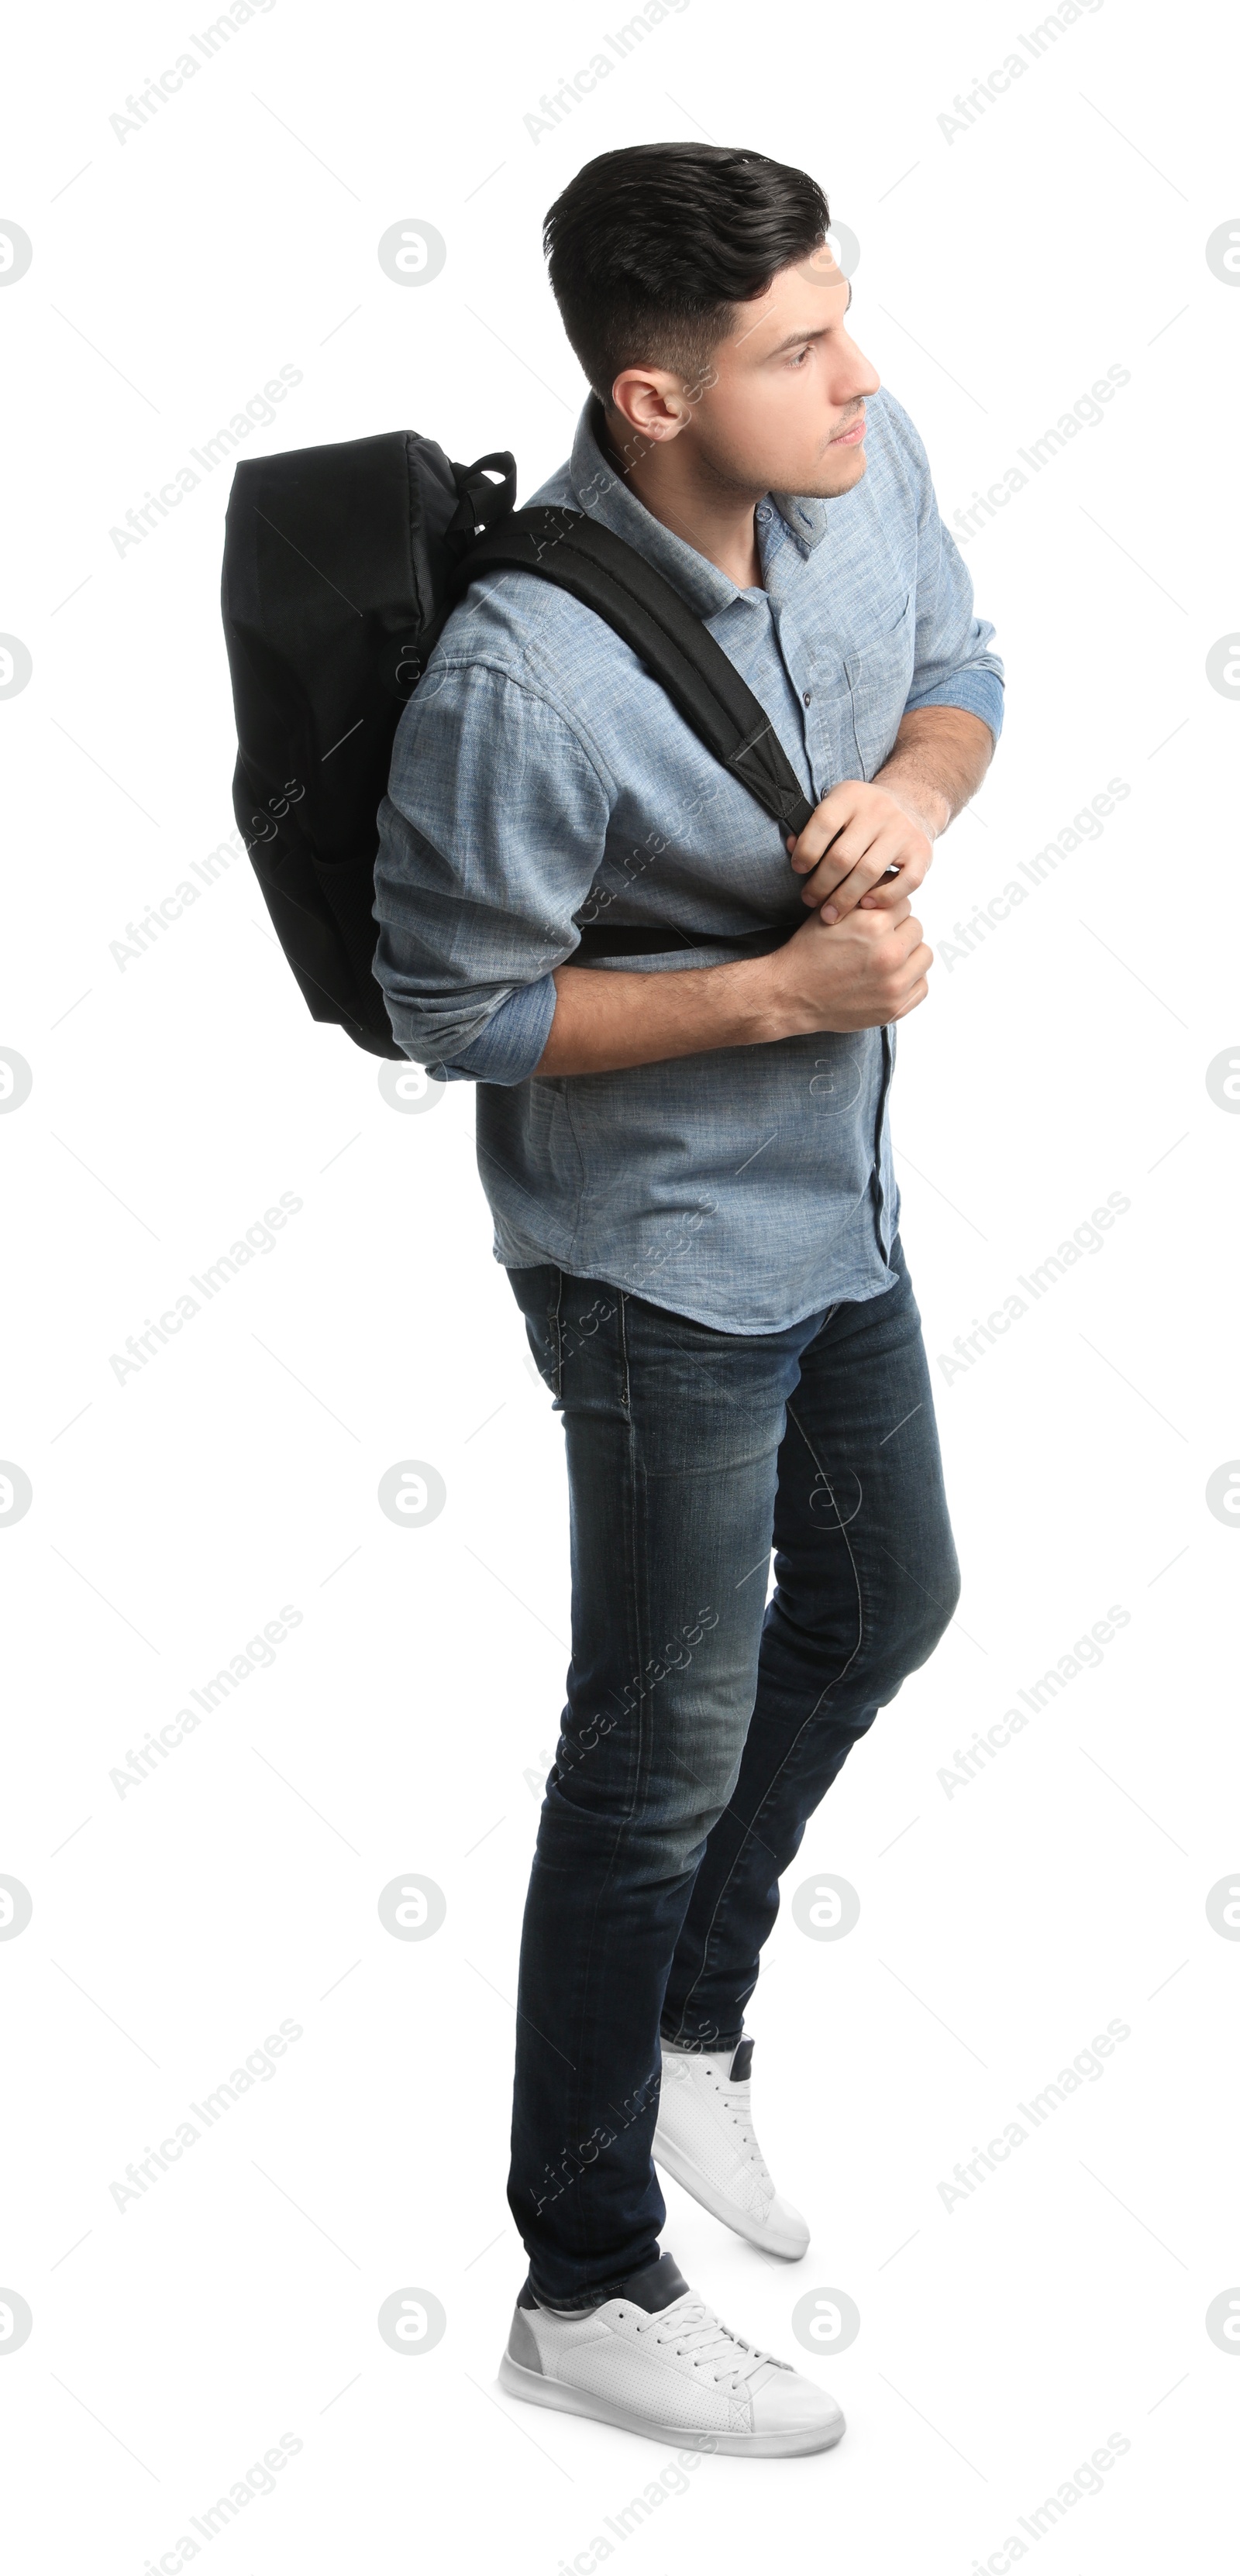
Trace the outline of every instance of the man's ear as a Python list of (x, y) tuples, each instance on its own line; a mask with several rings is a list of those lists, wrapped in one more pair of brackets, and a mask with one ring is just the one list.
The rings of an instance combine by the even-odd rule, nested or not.
[(622, 424), (622, 434), (636, 432), (639, 437), (653, 445), (664, 444), (682, 432), (692, 421), (692, 410), (679, 377), (671, 370), (649, 367), (633, 367), (622, 371), (614, 381), (607, 410)]

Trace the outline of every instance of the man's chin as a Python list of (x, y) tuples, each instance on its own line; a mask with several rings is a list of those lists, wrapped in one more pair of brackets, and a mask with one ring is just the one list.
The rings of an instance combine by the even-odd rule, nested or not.
[(864, 440), (858, 447), (846, 449), (834, 456), (829, 452), (819, 460), (815, 478), (800, 487), (805, 496), (826, 499), (840, 496), (856, 486), (868, 469)]

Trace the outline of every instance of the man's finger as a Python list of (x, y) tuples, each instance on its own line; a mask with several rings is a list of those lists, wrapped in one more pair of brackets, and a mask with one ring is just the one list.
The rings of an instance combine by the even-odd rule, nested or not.
[(794, 868), (800, 873), (816, 865), (847, 829), (851, 817), (846, 818), (829, 830), (825, 829), (816, 812), (799, 836), (788, 836), (787, 845)]
[(849, 814), (839, 823), (821, 822), (821, 808), (806, 826), (793, 848), (792, 863), (797, 873), (804, 873), (824, 863), (844, 873), (864, 854), (882, 831), (890, 828), (897, 818), (892, 812), (882, 815), (863, 808)]
[[(894, 829), (878, 836), (873, 844), (856, 861), (851, 869), (831, 884), (829, 867), (825, 872), (829, 882), (822, 883), (822, 872), (816, 870), (803, 887), (803, 901), (833, 906), (835, 918), (840, 918), (886, 878), (889, 869), (901, 866), (899, 835)], [(914, 875), (910, 881), (915, 884), (918, 880)]]
[(874, 791), (865, 781), (844, 780), (819, 802), (798, 836), (789, 836), (787, 845), (795, 867), (800, 873), (818, 863), (843, 832), (852, 831), (855, 836), (849, 847), (854, 859), (868, 843), (876, 826), (876, 815), (886, 809), (890, 800)]
[(863, 862), (881, 874), (886, 866), (897, 862), (908, 838), (907, 831), (893, 815), (880, 823), (858, 821), (843, 828), (822, 858), (804, 879), (803, 892), (812, 884), (840, 882)]
[[(933, 952), (920, 937), (904, 961), (900, 971), (902, 978), (917, 982), (924, 982), (933, 963)], [(915, 925), (919, 930), (921, 925)]]
[(892, 1015), (893, 1020), (900, 1020), (928, 997), (928, 983), (924, 975)]
[(884, 877), (874, 886), (860, 897), (858, 908), (888, 910), (902, 900), (906, 902), (910, 899), (907, 884), (908, 871), (897, 866), (889, 869)]

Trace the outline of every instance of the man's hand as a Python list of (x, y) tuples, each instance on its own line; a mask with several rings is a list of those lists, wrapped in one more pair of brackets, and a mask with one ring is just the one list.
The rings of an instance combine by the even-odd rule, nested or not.
[(887, 910), (916, 891), (928, 871), (936, 839), (979, 788), (994, 751), (994, 739), (985, 721), (964, 709), (934, 705), (904, 713), (889, 759), (872, 782), (843, 781), (820, 804), (797, 841), (788, 843), (793, 868), (804, 876), (803, 901), (821, 908), (828, 923), (842, 919), (856, 908)]
[(737, 1046), (768, 1044), (793, 1034), (858, 1031), (904, 1017), (925, 999), (932, 956), (908, 898), (926, 874), (934, 841), (981, 783), (995, 745), (988, 725), (967, 710), (935, 705), (904, 713), (889, 760), (873, 782), (845, 781), (824, 799), (789, 853), (803, 875), (809, 917), (785, 944), (772, 954), (709, 968), (641, 973), (564, 966), (555, 970), (556, 1009), (537, 1076), (588, 1075)]
[(782, 948), (761, 962), (783, 1035), (823, 1031), (852, 1032), (883, 1025), (906, 1016), (925, 998), (932, 955), (908, 900), (893, 889), (892, 903), (877, 911), (855, 903), (842, 920), (832, 924), (819, 913), (808, 919)]
[(821, 802), (798, 838), (788, 842), (792, 868), (806, 878), (801, 892), (804, 904), (818, 908), (825, 924), (835, 924), (859, 907), (889, 911), (906, 901), (924, 879), (933, 855), (932, 836), (893, 795), (875, 783), (844, 781)]

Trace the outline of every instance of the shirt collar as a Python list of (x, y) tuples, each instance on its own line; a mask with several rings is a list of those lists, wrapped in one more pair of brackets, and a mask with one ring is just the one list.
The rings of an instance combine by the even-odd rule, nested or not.
[[(731, 579), (697, 550), (654, 517), (608, 460), (601, 443), (603, 416), (597, 397), (591, 395), (580, 416), (569, 463), (569, 479), (577, 506), (595, 517), (632, 545), (662, 572), (699, 616), (708, 618), (742, 595)], [(811, 552), (826, 534), (826, 505), (822, 500), (772, 492), (769, 497), (803, 556)]]
[(815, 549), (827, 532), (828, 503), (821, 498), (772, 492), (771, 499), (798, 545), (808, 554)]

